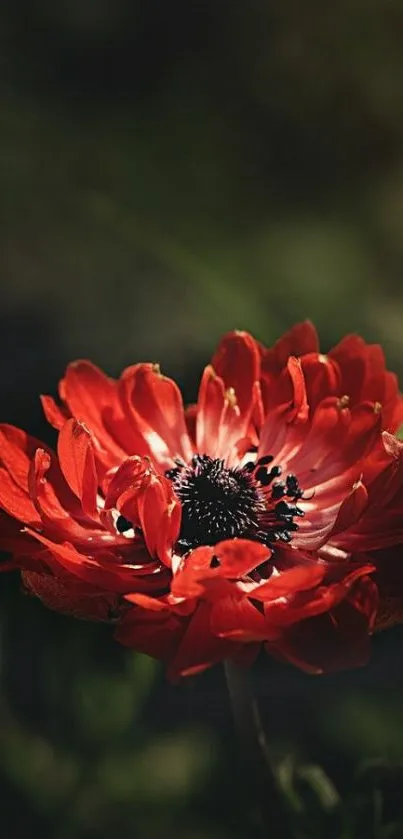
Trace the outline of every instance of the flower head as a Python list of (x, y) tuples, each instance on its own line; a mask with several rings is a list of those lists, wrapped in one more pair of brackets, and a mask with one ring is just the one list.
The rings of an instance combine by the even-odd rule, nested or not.
[(179, 389), (152, 364), (138, 364), (126, 369), (116, 382), (86, 360), (70, 364), (60, 385), (60, 406), (50, 397), (42, 397), (46, 416), (59, 433), (56, 454), (20, 430), (3, 424), (0, 431), (0, 472), (1, 544), (14, 555), (10, 565), (21, 569), (24, 586), (51, 607), (88, 618), (115, 621), (118, 640), (167, 662), (172, 677), (198, 671), (226, 657), (251, 662), (262, 645), (271, 653), (314, 673), (359, 664), (367, 658), (369, 636), (376, 625), (400, 619), (402, 599), (397, 584), (390, 599), (388, 567), (399, 580), (399, 546), (403, 541), (403, 445), (392, 435), (403, 421), (403, 404), (394, 375), (386, 371), (381, 349), (350, 335), (327, 355), (320, 354), (315, 328), (304, 322), (289, 332), (270, 350), (242, 331), (226, 335), (202, 376), (197, 403), (184, 409)]

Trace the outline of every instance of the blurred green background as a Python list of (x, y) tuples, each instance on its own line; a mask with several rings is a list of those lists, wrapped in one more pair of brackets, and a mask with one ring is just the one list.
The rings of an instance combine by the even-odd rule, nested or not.
[[(0, 10), (0, 238), (2, 307), (0, 312), (2, 417), (50, 440), (38, 403), (38, 392), (53, 392), (68, 359), (89, 356), (113, 375), (135, 360), (160, 361), (165, 371), (178, 377), (188, 400), (194, 397), (200, 372), (223, 330), (244, 327), (269, 344), (295, 321), (309, 316), (317, 323), (325, 349), (350, 330), (384, 345), (390, 367), (403, 374), (403, 333), (403, 6), (399, 0), (339, 0), (337, 4), (291, 0), (208, 0), (192, 3), (181, 0), (3, 0)], [(45, 839), (105, 839), (118, 834), (155, 839), (242, 839), (249, 834), (248, 809), (234, 766), (236, 746), (220, 667), (182, 686), (168, 686), (160, 667), (117, 646), (106, 627), (76, 622), (50, 612), (20, 592), (17, 578), (1, 578), (0, 813), (2, 839), (41, 836)], [(264, 719), (301, 837), (392, 839), (403, 837), (402, 788), (403, 742), (403, 631), (396, 629), (374, 640), (372, 664), (358, 672), (315, 680), (264, 658), (254, 673)]]

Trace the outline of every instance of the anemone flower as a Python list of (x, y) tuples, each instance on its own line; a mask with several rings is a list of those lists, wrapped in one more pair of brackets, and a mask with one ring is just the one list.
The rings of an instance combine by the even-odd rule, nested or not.
[(59, 431), (56, 453), (20, 429), (5, 424), (0, 427), (0, 543), (13, 557), (1, 567), (20, 569), (24, 586), (51, 608), (86, 618), (113, 621), (118, 641), (165, 661), (171, 679), (203, 670), (220, 660), (249, 664), (263, 646), (270, 654), (315, 673), (364, 664), (373, 628), (400, 620), (401, 606), (399, 555), (403, 537), (403, 445), (393, 435), (403, 421), (403, 403), (394, 374), (386, 371), (382, 350), (350, 335), (326, 355), (320, 353), (316, 332), (309, 322), (294, 327), (269, 350), (244, 331), (226, 334), (202, 376), (197, 403), (184, 408), (179, 388), (153, 364), (140, 363), (125, 369), (119, 380), (112, 380), (87, 360), (70, 364), (59, 388), (60, 404), (47, 395), (42, 400), (47, 419)]

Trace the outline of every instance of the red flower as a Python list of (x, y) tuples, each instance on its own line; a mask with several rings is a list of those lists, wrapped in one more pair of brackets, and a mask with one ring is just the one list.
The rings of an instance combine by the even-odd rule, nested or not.
[[(251, 662), (262, 644), (274, 655), (314, 673), (362, 663), (368, 654), (368, 640), (376, 622), (391, 623), (401, 612), (399, 546), (403, 541), (403, 445), (391, 435), (403, 421), (403, 404), (394, 375), (386, 371), (381, 349), (350, 335), (326, 356), (320, 353), (315, 329), (308, 322), (292, 329), (269, 351), (244, 332), (226, 335), (202, 377), (197, 404), (184, 411), (179, 388), (153, 364), (133, 365), (115, 382), (86, 360), (70, 365), (60, 386), (61, 408), (49, 397), (42, 397), (46, 417), (59, 431), (57, 455), (18, 429), (3, 424), (0, 436), (1, 545), (13, 554), (12, 566), (21, 568), (24, 585), (51, 607), (85, 617), (116, 621), (119, 641), (168, 662), (171, 677), (196, 672), (228, 656)], [(393, 569), (394, 589), (391, 607), (388, 569)]]

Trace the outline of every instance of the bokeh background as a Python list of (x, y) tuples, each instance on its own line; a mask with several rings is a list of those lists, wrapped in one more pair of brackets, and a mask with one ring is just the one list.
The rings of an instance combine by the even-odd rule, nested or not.
[[(88, 356), (113, 375), (135, 360), (160, 361), (164, 371), (178, 378), (189, 401), (194, 396), (200, 371), (224, 330), (244, 327), (269, 344), (295, 321), (310, 316), (317, 324), (325, 350), (349, 330), (383, 344), (390, 366), (403, 375), (403, 6), (399, 0), (340, 0), (336, 3), (290, 0), (148, 0), (3, 0), (0, 9), (0, 239), (2, 304), (0, 316), (1, 419), (20, 424), (49, 441), (37, 399), (39, 392), (54, 392), (67, 360)], [(16, 576), (0, 579), (0, 818), (2, 839), (107, 839), (118, 834), (149, 839), (242, 839), (249, 834), (247, 801), (234, 768), (236, 746), (220, 667), (180, 687), (168, 685), (158, 664), (119, 648), (106, 627), (76, 622), (52, 613), (21, 593)], [(397, 628), (374, 640), (372, 662), (363, 671), (314, 679), (264, 658), (254, 675), (266, 726), (301, 837), (396, 839), (403, 836), (402, 788), (403, 742), (403, 632)]]

